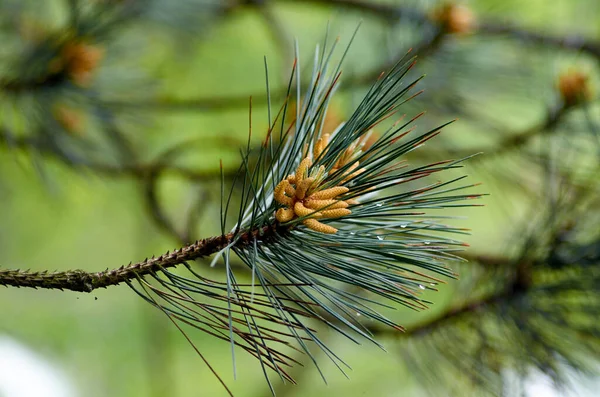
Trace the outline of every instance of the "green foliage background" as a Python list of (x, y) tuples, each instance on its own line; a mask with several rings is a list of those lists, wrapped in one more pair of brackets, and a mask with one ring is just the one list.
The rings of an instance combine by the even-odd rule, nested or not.
[[(389, 48), (407, 48), (415, 38), (405, 26), (389, 27), (378, 18), (318, 2), (271, 1), (264, 5), (234, 5), (223, 15), (198, 7), (198, 22), (179, 25), (145, 20), (129, 24), (108, 41), (106, 54), (93, 84), (116, 93), (118, 121), (139, 150), (142, 161), (153, 159), (166, 148), (193, 138), (201, 143), (177, 162), (215, 176), (193, 183), (172, 173), (161, 178), (158, 194), (162, 204), (177, 226), (185, 223), (185, 213), (180, 210), (202, 197), (201, 216), (194, 233), (196, 238), (218, 234), (219, 160), (227, 171), (237, 168), (240, 148), (247, 137), (248, 109), (242, 104), (229, 108), (180, 105), (190, 98), (243, 98), (253, 94), (253, 142), (260, 142), (266, 125), (266, 107), (259, 99), (265, 91), (263, 55), (267, 57), (274, 91), (283, 85), (291, 64), (291, 38), (297, 38), (304, 67), (308, 65), (314, 46), (322, 40), (326, 26), (345, 43), (360, 20), (364, 21), (346, 62), (342, 82), (385, 63)], [(134, 296), (126, 286), (83, 294), (69, 292), (0, 288), (0, 333), (15, 338), (64, 368), (84, 396), (220, 396), (226, 393), (177, 331), (162, 314)], [(76, 268), (92, 271), (115, 267), (178, 247), (180, 243), (154, 223), (144, 203), (139, 180), (126, 176), (110, 178), (87, 170), (76, 171), (57, 160), (32, 161), (33, 153), (13, 150), (4, 144), (0, 157), (0, 263), (7, 267), (56, 270)], [(556, 101), (555, 85), (558, 74), (572, 65), (591, 71), (591, 82), (597, 84), (597, 61), (586, 55), (543, 46), (534, 48), (473, 35), (453, 39), (446, 52), (470, 54), (468, 65), (442, 58), (417, 63), (417, 70), (428, 74), (424, 83), (427, 93), (414, 101), (408, 111), (429, 110), (421, 128), (461, 117), (427, 146), (467, 150), (494, 142), (500, 131), (517, 131), (544, 120), (548, 105)], [(330, 385), (325, 385), (308, 361), (291, 372), (298, 376), (299, 386), (276, 387), (281, 396), (382, 396), (421, 395), (425, 393), (400, 353), (401, 342), (383, 339), (387, 353), (371, 345), (357, 345), (324, 330), (324, 338), (352, 367), (349, 382), (323, 357), (322, 364)], [(467, 168), (471, 181), (482, 181), (490, 196), (483, 200), (485, 207), (454, 212), (469, 219), (454, 221), (458, 226), (472, 228), (469, 252), (496, 256), (511, 250), (515, 240), (515, 225), (527, 217), (539, 198), (510, 179), (493, 179), (485, 169)], [(592, 0), (532, 1), (481, 0), (468, 3), (478, 17), (513, 23), (519, 27), (558, 36), (575, 33), (600, 40), (600, 4)], [(237, 354), (238, 380), (232, 381), (231, 358), (227, 344), (201, 333), (193, 333), (194, 341), (238, 396), (267, 396), (269, 392), (256, 361), (248, 355)], [(458, 284), (451, 282), (430, 298), (436, 302), (430, 310), (419, 314), (400, 307), (393, 317), (405, 326), (422, 322), (444, 309)], [(44, 27), (58, 26), (65, 17), (61, 4), (30, 2), (24, 13), (31, 22)], [(493, 168), (519, 174), (526, 185), (541, 184), (536, 170), (522, 169), (510, 159), (492, 160)], [(342, 92), (335, 104), (341, 116), (347, 115), (364, 91), (360, 87)], [(464, 108), (477, 114), (472, 118), (455, 115), (450, 106), (453, 91), (461, 91)], [(138, 106), (130, 98), (156, 98), (160, 106)], [(207, 277), (219, 278), (222, 271), (200, 264)], [(130, 75), (121, 86), (114, 77), (125, 71)], [(434, 8), (435, 2), (410, 5), (419, 8)], [(4, 1), (0, 7), (9, 7), (13, 3)], [(598, 160), (591, 155), (588, 165)]]

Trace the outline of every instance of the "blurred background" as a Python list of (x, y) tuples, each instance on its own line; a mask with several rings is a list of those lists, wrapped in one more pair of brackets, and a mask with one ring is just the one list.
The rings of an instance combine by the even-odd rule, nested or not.
[[(278, 109), (294, 58), (294, 40), (298, 41), (301, 73), (310, 74), (313, 51), (328, 29), (345, 46), (359, 22), (363, 21), (344, 64), (341, 88), (331, 106), (329, 122), (336, 126), (350, 114), (371, 82), (410, 49), (418, 58), (415, 75), (427, 74), (420, 86), (425, 92), (402, 107), (409, 117), (427, 111), (417, 125), (421, 131), (458, 118), (438, 137), (407, 157), (411, 164), (425, 163), (483, 153), (466, 163), (470, 182), (483, 182), (484, 206), (447, 212), (455, 226), (471, 228), (464, 264), (453, 265), (461, 276), (426, 297), (435, 303), (423, 313), (399, 307), (392, 317), (409, 330), (403, 334), (374, 325), (372, 331), (388, 352), (369, 344), (357, 344), (315, 324), (324, 341), (352, 367), (348, 381), (323, 355), (320, 359), (327, 386), (308, 358), (297, 356), (305, 365), (290, 370), (299, 385), (285, 385), (274, 379), (277, 396), (375, 396), (596, 395), (600, 381), (596, 376), (600, 351), (600, 145), (600, 2), (595, 0), (523, 1), (474, 0), (465, 2), (338, 0), (291, 1), (237, 0), (89, 0), (34, 1), (0, 0), (0, 267), (55, 271), (77, 268), (94, 271), (121, 266), (219, 232), (220, 160), (226, 181), (231, 182), (248, 135), (248, 102), (253, 96), (253, 144), (259, 145), (267, 126), (264, 56), (268, 63), (273, 105)], [(87, 293), (0, 288), (0, 396), (223, 396), (227, 393), (167, 318), (123, 286)], [(243, 352), (236, 354), (238, 379), (234, 381), (228, 344), (196, 331), (189, 335), (238, 397), (271, 395), (256, 360)], [(201, 262), (195, 265), (208, 278), (223, 278), (223, 269)], [(242, 281), (250, 272), (239, 269)]]

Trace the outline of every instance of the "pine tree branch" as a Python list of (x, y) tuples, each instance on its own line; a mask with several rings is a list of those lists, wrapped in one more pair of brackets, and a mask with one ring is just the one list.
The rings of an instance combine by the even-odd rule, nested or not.
[[(465, 304), (449, 310), (445, 312), (440, 316), (429, 321), (408, 329), (403, 333), (395, 332), (391, 334), (401, 338), (407, 338), (412, 336), (426, 334), (434, 330), (442, 328), (451, 322), (457, 321), (464, 316), (473, 314), (487, 306), (495, 304), (515, 297), (514, 292), (509, 288), (506, 289), (478, 300), (472, 301)], [(378, 329), (374, 332), (379, 335), (386, 334), (390, 334), (391, 330)]]
[[(106, 163), (94, 162), (81, 163), (81, 167), (100, 174), (111, 177), (130, 177), (141, 178), (153, 173), (162, 172), (173, 174), (191, 181), (199, 181), (212, 179), (216, 180), (220, 178), (219, 171), (211, 170), (202, 171), (170, 164), (131, 164), (115, 165)], [(226, 177), (233, 176), (228, 171)]]
[(480, 24), (477, 31), (482, 34), (493, 35), (507, 35), (525, 43), (530, 43), (538, 45), (543, 45), (568, 50), (584, 52), (600, 60), (600, 41), (590, 40), (575, 34), (569, 34), (562, 36), (554, 36), (540, 32), (531, 31), (503, 22), (487, 21)]
[(184, 232), (180, 232), (169, 218), (161, 206), (157, 191), (157, 186), (160, 176), (159, 172), (151, 172), (148, 176), (142, 183), (142, 194), (146, 209), (151, 219), (155, 224), (159, 228), (177, 240), (181, 244), (187, 244), (191, 239), (190, 233)]
[[(600, 59), (600, 42), (575, 35), (553, 36), (545, 33), (533, 31), (503, 22), (486, 20), (478, 22), (475, 33), (498, 36), (499, 35), (508, 36), (525, 43), (548, 46), (568, 50), (581, 51)], [(395, 22), (402, 18), (419, 23), (437, 24), (434, 18), (425, 11), (416, 8), (393, 4), (386, 4), (357, 0), (309, 0), (308, 2), (330, 5), (366, 13), (390, 22)]]
[[(0, 143), (9, 149), (28, 150), (35, 150), (49, 158), (53, 158), (63, 163), (68, 166), (82, 169), (86, 169), (104, 176), (117, 178), (124, 177), (131, 177), (142, 179), (150, 175), (158, 173), (169, 173), (191, 181), (202, 181), (212, 179), (216, 180), (221, 178), (220, 170), (196, 170), (191, 168), (179, 166), (162, 162), (161, 163), (133, 164), (113, 164), (79, 158), (75, 159), (66, 157), (46, 144), (43, 140), (33, 136), (15, 136), (4, 128), (0, 128)], [(226, 177), (233, 176), (234, 170), (230, 171), (226, 169)]]
[(469, 262), (473, 262), (483, 267), (488, 268), (492, 268), (514, 266), (515, 260), (507, 256), (498, 256), (485, 254), (467, 253), (466, 252), (458, 255)]
[(542, 134), (551, 134), (555, 131), (557, 127), (571, 111), (580, 109), (584, 106), (589, 106), (590, 102), (582, 102), (584, 103), (574, 105), (566, 106), (562, 103), (557, 104), (553, 107), (549, 108), (543, 122), (516, 132), (505, 134), (499, 142), (493, 146), (488, 146), (472, 147), (465, 149), (432, 149), (424, 150), (417, 154), (420, 159), (427, 160), (436, 159), (446, 156), (451, 156), (459, 158), (468, 156), (472, 154), (481, 152), (486, 154), (485, 159), (491, 159), (495, 156), (501, 155), (524, 146), (532, 139)]
[(419, 23), (424, 23), (429, 21), (429, 17), (423, 12), (415, 8), (407, 7), (401, 5), (380, 3), (376, 2), (370, 2), (358, 0), (308, 0), (307, 3), (314, 3), (330, 5), (354, 11), (358, 11), (362, 13), (371, 15), (389, 22), (395, 22), (402, 18)]
[[(309, 0), (310, 3), (329, 5), (367, 13), (389, 22), (396, 22), (401, 18), (418, 23), (425, 23), (430, 25), (434, 30), (443, 33), (436, 35), (435, 40), (426, 39), (419, 43), (415, 44), (413, 53), (422, 57), (424, 53), (433, 51), (440, 43), (440, 36), (447, 36), (437, 20), (423, 10), (406, 6), (363, 1), (359, 0)], [(473, 34), (500, 36), (506, 36), (527, 44), (533, 44), (573, 51), (581, 51), (600, 59), (600, 41), (587, 39), (575, 34), (562, 36), (554, 36), (544, 33), (534, 31), (501, 22), (485, 20), (480, 22), (474, 27)], [(230, 96), (182, 99), (144, 100), (134, 100), (126, 102), (115, 101), (110, 103), (110, 106), (120, 110), (173, 111), (205, 110), (213, 112), (227, 111), (234, 108), (245, 107), (247, 103), (248, 94)], [(390, 66), (385, 64), (347, 80), (342, 89), (352, 89), (370, 82), (382, 71)], [(266, 103), (266, 96), (254, 96), (253, 103), (258, 106)], [(284, 97), (284, 91), (271, 93), (272, 99), (279, 99)], [(253, 6), (263, 6), (263, 3), (254, 2)]]
[(143, 261), (118, 268), (95, 273), (77, 270), (50, 273), (46, 271), (36, 272), (17, 270), (0, 270), (0, 285), (18, 287), (38, 288), (68, 290), (80, 292), (91, 292), (96, 289), (120, 284), (127, 281), (168, 268), (173, 267), (184, 262), (204, 257), (217, 252), (231, 242), (231, 235), (208, 238), (155, 258), (147, 259)]
[(206, 238), (155, 258), (156, 257), (115, 269), (98, 272), (88, 272), (81, 270), (74, 270), (58, 272), (39, 271), (0, 269), (0, 285), (18, 287), (69, 290), (79, 292), (91, 292), (96, 289), (103, 288), (124, 283), (147, 275), (159, 272), (163, 269), (174, 267), (185, 262), (203, 258), (218, 252), (237, 239), (236, 247), (242, 246), (251, 242), (258, 234), (264, 239), (279, 232), (275, 226), (270, 226), (258, 230), (248, 231), (234, 235), (234, 233)]
[[(442, 328), (450, 323), (460, 320), (464, 316), (472, 315), (485, 307), (516, 299), (528, 292), (531, 284), (531, 265), (528, 261), (523, 261), (516, 266), (512, 279), (502, 288), (488, 295), (467, 302), (454, 308), (450, 308), (437, 317), (413, 327), (408, 328), (404, 333), (392, 329), (376, 327), (370, 327), (368, 330), (377, 336), (388, 336), (399, 339), (404, 339), (413, 336), (426, 334), (438, 329)], [(492, 262), (497, 260), (497, 258), (487, 258)], [(508, 265), (509, 261), (500, 260), (504, 261), (504, 265)]]
[[(267, 104), (267, 95), (235, 94), (230, 96), (178, 99), (171, 98), (153, 99), (136, 99), (125, 101), (114, 100), (110, 101), (104, 101), (105, 105), (117, 112), (140, 111), (184, 112), (191, 111), (208, 111), (212, 113), (227, 112), (231, 110), (247, 106), (249, 97), (252, 97), (253, 106), (263, 106)], [(401, 50), (398, 54), (391, 59), (363, 73), (349, 76), (344, 80), (345, 84), (338, 87), (338, 92), (348, 91), (370, 84), (381, 75), (382, 71), (389, 69), (407, 55), (405, 50)], [(421, 59), (435, 52), (442, 45), (447, 34), (444, 30), (434, 29), (431, 33), (423, 36), (420, 41), (414, 44), (410, 50), (410, 54), (416, 56)], [(283, 88), (278, 90), (274, 88), (270, 94), (272, 101), (283, 100), (287, 94), (287, 90)], [(302, 90), (310, 89), (310, 85), (305, 85)]]

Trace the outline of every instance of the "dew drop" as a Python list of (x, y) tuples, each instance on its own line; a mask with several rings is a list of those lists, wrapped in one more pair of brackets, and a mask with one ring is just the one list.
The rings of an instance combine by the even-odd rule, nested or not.
[(428, 241), (423, 242), (426, 244), (424, 245), (428, 245), (431, 243)]
[(356, 315), (357, 316), (361, 316), (361, 314), (357, 312)]
[(421, 285), (419, 285), (419, 288), (423, 290), (425, 290), (425, 286)]
[(405, 228), (408, 226), (406, 224), (402, 224), (401, 227), (401, 228)]
[(386, 238), (382, 236), (377, 236), (377, 239), (379, 240), (383, 240)]
[(349, 232), (350, 235), (354, 235), (357, 233), (353, 232)]
[(376, 206), (378, 207), (380, 207), (384, 204), (380, 203), (377, 203)]

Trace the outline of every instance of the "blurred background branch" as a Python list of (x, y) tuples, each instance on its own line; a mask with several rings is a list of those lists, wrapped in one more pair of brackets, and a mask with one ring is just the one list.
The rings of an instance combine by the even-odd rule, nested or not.
[[(381, 309), (392, 319), (406, 325), (406, 333), (365, 325), (389, 347), (387, 355), (332, 334), (327, 336), (355, 369), (350, 383), (337, 376), (332, 365), (321, 368), (332, 381), (327, 389), (309, 361), (293, 370), (299, 386), (277, 385), (278, 395), (398, 395), (420, 395), (424, 390), (453, 395), (532, 395), (529, 383), (546, 379), (559, 390), (570, 382), (581, 396), (589, 381), (598, 386), (599, 328), (596, 320), (599, 307), (600, 117), (598, 90), (600, 79), (600, 6), (593, 0), (561, 1), (551, 4), (495, 1), (441, 2), (342, 0), (272, 1), (66, 1), (34, 2), (6, 0), (0, 2), (0, 151), (0, 197), (4, 219), (0, 228), (0, 264), (96, 270), (110, 263), (127, 263), (151, 252), (159, 253), (202, 237), (219, 234), (220, 180), (238, 186), (239, 149), (246, 145), (249, 96), (254, 99), (252, 147), (260, 145), (267, 130), (267, 98), (264, 85), (263, 54), (268, 60), (273, 110), (281, 105), (294, 56), (293, 38), (298, 38), (302, 77), (307, 75), (314, 44), (322, 40), (328, 22), (330, 35), (345, 39), (361, 20), (363, 24), (346, 62), (339, 97), (330, 107), (327, 120), (334, 129), (352, 110), (367, 85), (409, 52), (419, 58), (413, 77), (428, 74), (420, 84), (425, 91), (402, 108), (409, 118), (426, 109), (429, 119), (420, 121), (419, 130), (459, 118), (443, 135), (409, 154), (408, 161), (419, 164), (482, 153), (468, 162), (471, 177), (489, 192), (485, 207), (468, 221), (451, 220), (474, 230), (469, 249), (458, 254), (470, 262), (454, 264), (461, 280), (423, 293), (435, 303), (427, 312)], [(19, 291), (2, 289), (0, 301), (9, 302), (0, 332), (20, 339), (56, 359), (89, 395), (160, 395), (165, 389), (176, 395), (195, 395), (200, 382), (212, 396), (224, 392), (170, 329), (147, 330), (161, 322), (124, 292), (97, 293), (98, 301), (46, 294), (41, 300)], [(238, 357), (238, 381), (232, 387), (239, 395), (268, 394), (253, 358)], [(230, 357), (207, 336), (200, 335), (197, 344), (224, 377), (230, 377)], [(224, 277), (223, 266), (209, 267), (210, 260), (196, 264), (212, 278)], [(247, 284), (253, 283), (251, 271), (239, 275)], [(231, 258), (232, 267), (247, 269), (237, 258)], [(169, 359), (168, 366), (146, 361)], [(456, 207), (455, 218), (468, 214)], [(127, 362), (127, 375), (118, 370)], [(232, 207), (241, 199), (233, 195)]]

